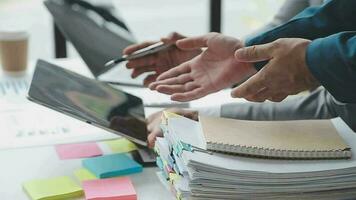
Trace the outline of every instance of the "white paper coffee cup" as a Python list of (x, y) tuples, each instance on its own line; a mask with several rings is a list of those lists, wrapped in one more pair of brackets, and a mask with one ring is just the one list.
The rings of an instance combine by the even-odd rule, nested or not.
[(27, 67), (28, 53), (28, 48), (29, 34), (25, 31), (1, 31), (0, 29), (0, 57), (2, 69), (6, 72), (20, 72), (25, 71)]

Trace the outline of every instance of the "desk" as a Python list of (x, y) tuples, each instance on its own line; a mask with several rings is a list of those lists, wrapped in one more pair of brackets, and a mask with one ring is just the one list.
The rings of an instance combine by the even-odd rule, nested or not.
[[(81, 159), (69, 160), (59, 160), (54, 148), (54, 146), (43, 146), (39, 147), (23, 148), (3, 150), (0, 151), (0, 199), (9, 200), (25, 200), (29, 199), (22, 188), (22, 183), (27, 180), (67, 175), (74, 178), (73, 171), (81, 167)], [(142, 173), (131, 175), (134, 186), (138, 194), (138, 199), (143, 200), (165, 200), (172, 199), (172, 195), (160, 182), (156, 175), (159, 168), (155, 167), (144, 168)], [(85, 76), (92, 77), (91, 73), (81, 60), (82, 59), (58, 59), (49, 61), (68, 69), (70, 69)], [(192, 102), (192, 106), (202, 106), (215, 105), (223, 100), (226, 101), (237, 101), (229, 98), (229, 91), (224, 91), (217, 94), (213, 94), (203, 99)], [(101, 142), (98, 142), (105, 155), (111, 152), (108, 147)], [(157, 111), (157, 108), (145, 108), (146, 115)], [(30, 67), (29, 74), (33, 71), (33, 67)], [(130, 87), (126, 87), (125, 90), (129, 91)], [(34, 66), (34, 62), (29, 65)], [(227, 98), (221, 98), (222, 95)], [(220, 98), (216, 98), (218, 95)]]
[[(0, 184), (0, 198), (3, 200), (27, 200), (29, 199), (22, 188), (22, 182), (34, 179), (44, 178), (67, 175), (76, 180), (73, 174), (73, 171), (81, 167), (81, 159), (69, 160), (59, 160), (55, 150), (54, 146), (45, 146), (43, 147), (38, 147), (4, 150), (0, 151), (0, 156), (1, 164), (0, 169), (1, 173)], [(143, 172), (138, 174), (130, 175), (137, 193), (140, 200), (167, 200), (172, 199), (172, 196), (168, 190), (161, 184), (156, 175), (157, 167), (150, 167), (148, 168), (144, 168)], [(105, 145), (99, 143), (104, 154), (109, 152)]]

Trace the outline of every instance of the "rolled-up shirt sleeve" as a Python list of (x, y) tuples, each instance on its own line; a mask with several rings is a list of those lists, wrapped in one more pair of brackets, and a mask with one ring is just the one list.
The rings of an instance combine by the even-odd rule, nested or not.
[[(312, 40), (329, 36), (330, 35), (344, 31), (356, 31), (356, 16), (355, 12), (356, 4), (356, 0), (332, 0), (321, 6), (315, 7), (309, 7), (301, 12), (288, 22), (269, 31), (262, 33), (257, 36), (246, 41), (244, 45), (248, 46), (257, 45), (272, 42), (280, 38), (302, 38)], [(267, 62), (259, 62), (255, 64), (256, 69), (260, 70)]]
[(338, 101), (346, 103), (356, 103), (356, 31), (351, 32), (344, 32), (332, 35), (328, 37), (317, 39), (311, 42), (307, 48), (306, 57), (307, 66), (309, 67), (310, 71), (313, 75)]

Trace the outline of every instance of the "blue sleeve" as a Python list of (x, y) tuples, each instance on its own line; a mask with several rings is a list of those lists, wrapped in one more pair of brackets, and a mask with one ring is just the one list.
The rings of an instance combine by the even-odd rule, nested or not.
[[(287, 23), (276, 28), (261, 34), (258, 36), (251, 39), (246, 42), (246, 46), (250, 46), (255, 45), (268, 43), (280, 38), (302, 38), (312, 40), (325, 37), (343, 31), (356, 31), (356, 16), (355, 12), (356, 4), (356, 0), (332, 0), (321, 6), (317, 7), (310, 7), (301, 12)], [(255, 64), (256, 70), (260, 70), (267, 62), (260, 62)]]
[(306, 58), (307, 65), (315, 78), (339, 101), (346, 103), (356, 103), (356, 31), (351, 31), (349, 32), (342, 32), (323, 38), (317, 39), (310, 43), (307, 49)]

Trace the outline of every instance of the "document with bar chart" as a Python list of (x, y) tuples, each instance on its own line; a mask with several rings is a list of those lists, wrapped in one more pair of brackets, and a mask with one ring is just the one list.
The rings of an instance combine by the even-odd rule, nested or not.
[(30, 77), (0, 77), (0, 132), (1, 136), (0, 145), (0, 149), (16, 148), (23, 147), (47, 145), (102, 140), (117, 138), (118, 136), (80, 121), (51, 110), (42, 106), (32, 103), (26, 99), (27, 91), (30, 84)]

